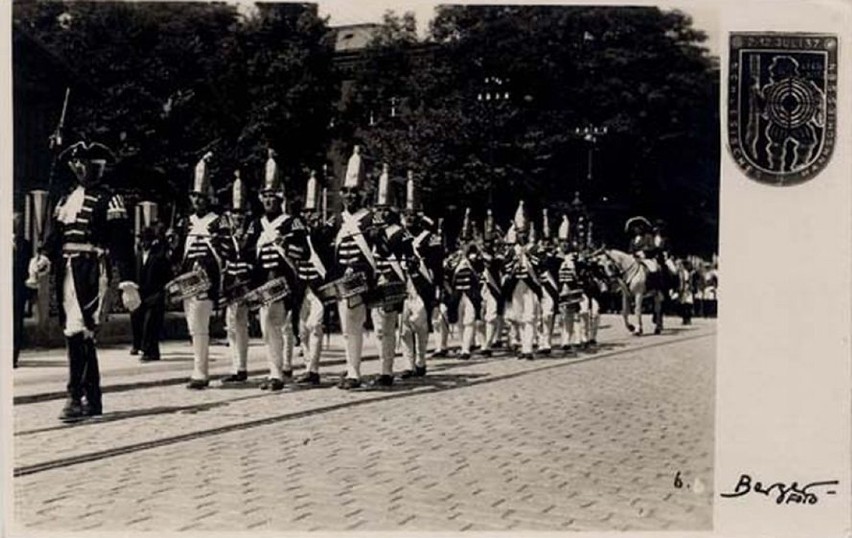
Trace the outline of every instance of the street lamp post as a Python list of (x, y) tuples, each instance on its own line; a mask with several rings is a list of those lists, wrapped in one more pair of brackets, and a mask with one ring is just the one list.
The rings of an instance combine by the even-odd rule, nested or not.
[(487, 155), (489, 171), (488, 186), (488, 205), (493, 207), (494, 175), (494, 158), (493, 153), (495, 141), (493, 136), (494, 110), (492, 107), (498, 106), (499, 103), (507, 101), (510, 97), (510, 93), (508, 89), (508, 79), (503, 79), (499, 77), (490, 75), (483, 78), (483, 86), (477, 95), (477, 101), (486, 106), (488, 123), (488, 139)]
[(608, 130), (606, 126), (601, 127), (589, 125), (587, 125), (581, 128), (577, 127), (574, 131), (575, 135), (589, 143), (588, 150), (587, 173), (587, 181), (591, 184), (593, 177), (593, 153), (599, 138), (607, 134)]

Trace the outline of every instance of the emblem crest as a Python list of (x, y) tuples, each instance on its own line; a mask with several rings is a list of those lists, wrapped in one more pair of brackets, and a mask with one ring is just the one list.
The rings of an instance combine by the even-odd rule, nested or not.
[(837, 81), (837, 37), (832, 35), (771, 33), (732, 33), (730, 37), (728, 125), (729, 150), (738, 165), (752, 180), (775, 185), (792, 185), (804, 182), (816, 176), (828, 163), (835, 146)]

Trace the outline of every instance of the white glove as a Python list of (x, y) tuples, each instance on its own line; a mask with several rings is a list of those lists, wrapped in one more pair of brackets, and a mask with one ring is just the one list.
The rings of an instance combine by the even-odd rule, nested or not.
[(138, 291), (138, 287), (135, 283), (129, 282), (123, 282), (119, 284), (119, 288), (122, 292), (122, 302), (127, 310), (131, 312), (135, 311), (141, 304), (141, 298)]
[(39, 280), (49, 273), (51, 265), (49, 259), (41, 253), (31, 258), (28, 267), (28, 278), (24, 285), (33, 289), (37, 289), (39, 286)]

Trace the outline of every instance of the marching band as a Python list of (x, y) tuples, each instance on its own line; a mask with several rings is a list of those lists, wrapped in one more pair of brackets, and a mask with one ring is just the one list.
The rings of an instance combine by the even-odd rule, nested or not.
[[(188, 389), (200, 390), (209, 386), (210, 322), (215, 310), (224, 310), (233, 371), (220, 381), (227, 384), (246, 382), (250, 318), (257, 313), (270, 373), (259, 388), (279, 392), (288, 382), (319, 386), (324, 323), (335, 304), (345, 344), (346, 371), (337, 386), (347, 391), (362, 386), (361, 363), (366, 322), (371, 322), (382, 370), (372, 383), (380, 388), (393, 385), (396, 373), (402, 379), (426, 376), (430, 333), (438, 333), (432, 357), (448, 357), (448, 338), (453, 325), (460, 334), (459, 360), (491, 356), (494, 348), (507, 347), (524, 361), (552, 353), (555, 331), (559, 329), (562, 351), (573, 357), (580, 349), (595, 349), (605, 277), (596, 270), (588, 226), (580, 217), (575, 225), (564, 214), (554, 235), (547, 208), (534, 220), (521, 200), (505, 234), (488, 208), (479, 229), (467, 207), (456, 241), (444, 233), (443, 220), (426, 215), (413, 170), (408, 170), (403, 180), (392, 180), (390, 166), (383, 163), (372, 203), (365, 203), (367, 175), (360, 146), (355, 145), (347, 164), (340, 192), (343, 208), (338, 218), (327, 219), (325, 192), (315, 171), (310, 172), (300, 213), (289, 214), (287, 182), (280, 172), (275, 151), (269, 148), (262, 186), (257, 195), (263, 214), (251, 218), (247, 188), (237, 169), (230, 185), (230, 200), (223, 211), (218, 211), (209, 171), (212, 153), (208, 152), (197, 163), (189, 198), (191, 213), (168, 231), (172, 263), (181, 270), (165, 287), (170, 299), (182, 303), (194, 358)], [(70, 362), (69, 399), (61, 417), (65, 419), (102, 413), (93, 334), (102, 313), (105, 255), (120, 269), (124, 303), (134, 309), (136, 285), (126, 273), (127, 243), (117, 236), (128, 227), (115, 226), (127, 220), (122, 198), (86, 181), (97, 179), (110, 152), (105, 146), (80, 144), (70, 147), (69, 163), (80, 179), (80, 186), (57, 205), (52, 234), (29, 266), (32, 278), (58, 267), (63, 318)], [(641, 218), (628, 223), (634, 254), (647, 262), (666, 263), (663, 230)], [(304, 372), (294, 377), (294, 357), (298, 345), (304, 359)], [(403, 367), (398, 373), (393, 365), (400, 346)], [(675, 276), (684, 273), (684, 265), (672, 269)], [(393, 189), (392, 181), (404, 183), (404, 189)]]

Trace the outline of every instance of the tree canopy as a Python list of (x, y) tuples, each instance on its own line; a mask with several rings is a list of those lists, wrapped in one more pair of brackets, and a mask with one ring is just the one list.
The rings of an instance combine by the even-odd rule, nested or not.
[[(357, 138), (376, 161), (388, 162), (398, 176), (410, 167), (421, 179), (428, 205), (456, 221), (468, 205), (480, 221), (488, 205), (504, 223), (522, 198), (536, 215), (541, 207), (550, 207), (552, 216), (569, 209), (577, 191), (595, 217), (597, 229), (608, 241), (622, 240), (621, 225), (630, 214), (643, 213), (667, 220), (674, 234), (708, 252), (716, 248), (718, 193), (718, 88), (715, 64), (701, 45), (706, 36), (693, 29), (686, 14), (644, 7), (514, 6), (440, 6), (425, 44), (414, 40), (412, 16), (386, 15), (382, 30), (365, 53), (344, 118)], [(592, 145), (578, 130), (589, 126), (607, 129)], [(588, 182), (591, 149), (592, 180)]]

